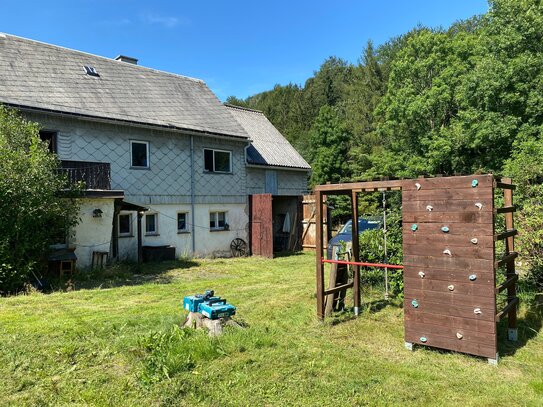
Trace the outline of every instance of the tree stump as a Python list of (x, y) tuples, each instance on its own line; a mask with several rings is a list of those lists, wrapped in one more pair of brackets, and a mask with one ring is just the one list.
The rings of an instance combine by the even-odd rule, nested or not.
[(218, 336), (222, 334), (225, 326), (242, 327), (234, 321), (229, 317), (220, 318), (215, 320), (210, 319), (197, 312), (189, 312), (189, 314), (184, 322), (183, 327), (189, 327), (195, 329), (204, 329), (208, 331), (208, 335), (213, 337)]

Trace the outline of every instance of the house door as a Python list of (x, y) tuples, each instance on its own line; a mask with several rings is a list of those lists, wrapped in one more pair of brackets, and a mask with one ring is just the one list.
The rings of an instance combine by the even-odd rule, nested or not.
[(250, 196), (250, 215), (251, 247), (251, 251), (253, 255), (258, 255), (271, 258), (273, 257), (273, 236), (272, 213), (272, 194), (255, 194)]

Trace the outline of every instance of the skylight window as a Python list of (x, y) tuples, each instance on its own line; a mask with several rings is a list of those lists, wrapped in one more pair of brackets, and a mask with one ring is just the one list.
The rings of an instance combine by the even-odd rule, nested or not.
[(87, 75), (92, 76), (98, 77), (100, 76), (96, 69), (94, 67), (90, 66), (84, 66), (85, 71)]

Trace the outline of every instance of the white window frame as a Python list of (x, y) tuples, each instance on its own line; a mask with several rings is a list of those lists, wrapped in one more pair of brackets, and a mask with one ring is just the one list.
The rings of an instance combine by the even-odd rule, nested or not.
[[(150, 146), (148, 141), (138, 140), (130, 140), (130, 168), (135, 169), (149, 169), (150, 167)], [(140, 144), (144, 144), (146, 145), (146, 149), (147, 165), (145, 166), (140, 166), (134, 165), (133, 160), (133, 145), (136, 143)]]
[[(145, 235), (148, 236), (155, 236), (159, 234), (159, 217), (157, 212), (146, 212), (144, 216), (145, 218)], [(147, 228), (147, 217), (149, 216), (154, 216), (155, 218), (155, 230), (153, 231), (148, 231)]]
[[(118, 231), (118, 237), (132, 237), (133, 235), (133, 217), (132, 213), (120, 213), (117, 220), (118, 224), (117, 223)], [(120, 227), (120, 220), (121, 216), (128, 216), (129, 218), (129, 231), (127, 232), (121, 232)]]
[[(189, 231), (188, 223), (189, 217), (189, 213), (186, 211), (179, 211), (177, 212), (176, 223), (177, 233), (188, 233)], [(185, 229), (180, 229), (178, 228), (179, 220), (179, 216), (180, 214), (184, 214), (185, 216)]]
[[(203, 150), (204, 164), (204, 172), (209, 173), (230, 174), (234, 173), (233, 172), (232, 151), (228, 150), (217, 149), (211, 148), (204, 148)], [(216, 171), (215, 168), (215, 152), (229, 153), (229, 164), (230, 170), (228, 171)], [(213, 170), (206, 170), (205, 167), (205, 151), (208, 150), (213, 152), (212, 159), (213, 157)]]
[(210, 224), (211, 222), (211, 217), (214, 216), (214, 219), (215, 225), (218, 225), (219, 219), (219, 213), (224, 213), (224, 226), (222, 227), (217, 226), (215, 227), (211, 227), (210, 225), (210, 231), (222, 231), (229, 230), (229, 226), (227, 221), (227, 217), (228, 211), (218, 210), (216, 211), (211, 211), (209, 212), (210, 218)]

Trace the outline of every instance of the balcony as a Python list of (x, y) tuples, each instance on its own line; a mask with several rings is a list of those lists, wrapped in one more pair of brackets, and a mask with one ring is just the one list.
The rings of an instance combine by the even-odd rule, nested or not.
[(61, 163), (59, 172), (67, 175), (69, 183), (83, 182), (86, 190), (111, 190), (111, 176), (110, 163), (106, 163), (82, 161), (70, 161), (62, 160)]

